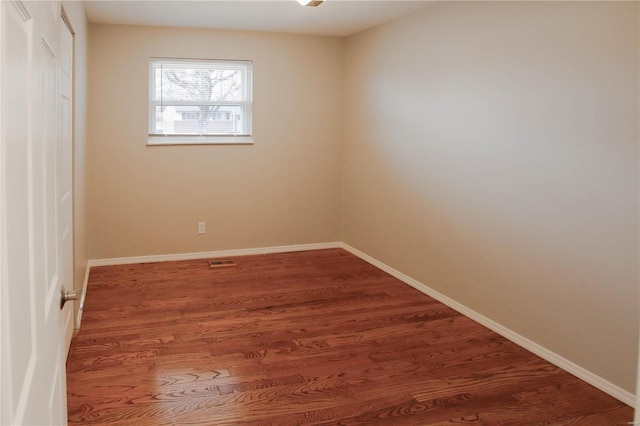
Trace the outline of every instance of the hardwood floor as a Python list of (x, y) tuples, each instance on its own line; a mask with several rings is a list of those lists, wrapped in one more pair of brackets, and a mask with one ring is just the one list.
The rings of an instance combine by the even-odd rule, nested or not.
[(449, 424), (523, 425), (546, 424), (625, 425), (633, 419), (633, 410), (629, 407), (341, 249), (239, 257), (235, 267), (209, 269), (207, 259), (92, 268), (81, 331), (73, 341), (68, 363), (69, 424), (174, 425), (212, 425), (235, 424), (276, 425), (325, 424), (353, 425), (372, 424), (432, 425)]

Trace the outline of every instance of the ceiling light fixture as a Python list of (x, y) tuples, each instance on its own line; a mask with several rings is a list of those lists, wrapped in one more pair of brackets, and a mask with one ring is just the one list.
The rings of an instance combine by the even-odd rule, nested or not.
[(297, 0), (300, 4), (304, 6), (308, 6), (315, 7), (323, 3), (324, 0)]

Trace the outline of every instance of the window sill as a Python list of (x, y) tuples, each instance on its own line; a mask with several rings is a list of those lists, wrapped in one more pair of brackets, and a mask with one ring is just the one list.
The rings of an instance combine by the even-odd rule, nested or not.
[(253, 145), (254, 143), (252, 136), (169, 136), (148, 136), (147, 146), (183, 145)]

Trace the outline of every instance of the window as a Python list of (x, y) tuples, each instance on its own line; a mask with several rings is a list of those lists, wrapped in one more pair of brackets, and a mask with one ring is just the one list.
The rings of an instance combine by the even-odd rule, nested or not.
[(252, 101), (252, 63), (248, 61), (166, 59), (152, 58), (150, 64), (149, 144), (251, 143)]

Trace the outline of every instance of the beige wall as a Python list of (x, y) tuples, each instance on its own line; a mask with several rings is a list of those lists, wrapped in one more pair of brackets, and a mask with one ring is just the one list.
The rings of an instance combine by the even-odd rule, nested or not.
[[(74, 209), (73, 213), (74, 227), (74, 289), (82, 289), (88, 258), (87, 244), (86, 205), (86, 156), (87, 134), (87, 58), (88, 24), (83, 4), (81, 2), (65, 1), (63, 5), (66, 15), (69, 19), (74, 32), (74, 109), (73, 114), (74, 126), (73, 155)], [(75, 311), (77, 316), (79, 304), (75, 303)]]
[(633, 393), (638, 345), (638, 64), (638, 3), (559, 2), (441, 2), (430, 5), (424, 11), (349, 38), (346, 45), (343, 241), (357, 248)]
[[(89, 46), (89, 144), (87, 150), (87, 209), (88, 251), (91, 259), (257, 247), (342, 240), (633, 393), (638, 345), (638, 3), (439, 2), (429, 5), (424, 11), (349, 38), (343, 39), (244, 32), (92, 25)], [(254, 146), (147, 146), (147, 59), (152, 56), (245, 59), (255, 61)], [(76, 267), (85, 264), (82, 174), (84, 155), (76, 149)], [(207, 235), (197, 236), (197, 221), (207, 221)]]
[[(91, 102), (89, 106), (88, 191), (89, 256), (93, 259), (145, 255), (164, 254), (335, 241), (339, 240), (340, 212), (343, 65), (344, 41), (338, 38), (227, 31), (97, 25), (91, 25), (89, 79)], [(248, 146), (147, 146), (148, 62), (149, 57), (173, 57), (254, 60), (254, 100), (253, 121), (255, 145)], [(207, 234), (197, 235), (198, 221), (206, 222)]]

